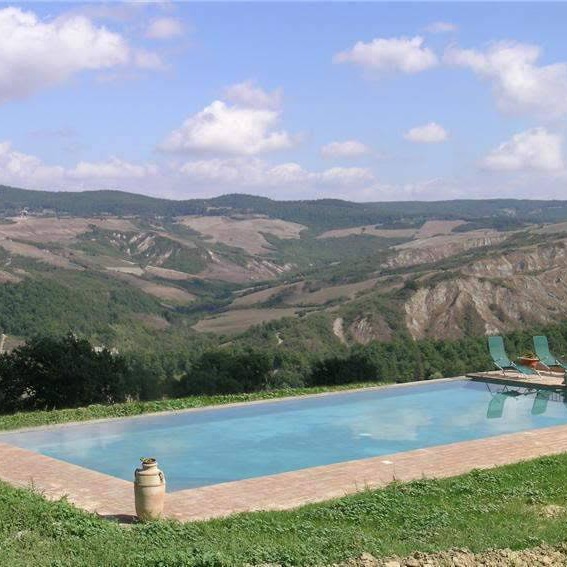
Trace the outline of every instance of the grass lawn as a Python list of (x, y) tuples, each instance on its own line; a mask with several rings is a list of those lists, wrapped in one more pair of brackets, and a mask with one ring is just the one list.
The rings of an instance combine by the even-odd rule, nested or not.
[(366, 551), (376, 556), (405, 555), (417, 550), (430, 551), (465, 546), (476, 552), (493, 547), (525, 548), (544, 542), (554, 545), (566, 540), (567, 515), (550, 517), (544, 512), (547, 504), (567, 506), (567, 455), (543, 458), (487, 471), (477, 471), (453, 479), (415, 481), (407, 484), (394, 484), (385, 489), (360, 493), (337, 500), (283, 512), (247, 513), (220, 520), (188, 524), (166, 521), (123, 527), (75, 509), (65, 501), (48, 502), (32, 491), (12, 488), (0, 482), (0, 548), (3, 566), (127, 566), (235, 566), (247, 564), (272, 563), (287, 565), (322, 565), (357, 556)]
[(275, 399), (292, 396), (298, 396), (372, 387), (391, 384), (387, 382), (372, 382), (341, 385), (337, 386), (326, 386), (255, 392), (256, 393), (207, 396), (195, 396), (143, 402), (132, 402), (110, 405), (95, 405), (79, 408), (45, 411), (23, 412), (6, 415), (0, 415), (0, 430), (10, 430), (27, 427), (31, 427), (107, 418), (117, 418), (159, 412), (180, 410), (241, 402)]

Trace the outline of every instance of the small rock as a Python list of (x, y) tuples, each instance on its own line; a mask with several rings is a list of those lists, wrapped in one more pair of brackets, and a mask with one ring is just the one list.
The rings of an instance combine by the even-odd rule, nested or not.
[(388, 561), (386, 562), (385, 562), (383, 567), (401, 567), (401, 566), (400, 562), (396, 561)]

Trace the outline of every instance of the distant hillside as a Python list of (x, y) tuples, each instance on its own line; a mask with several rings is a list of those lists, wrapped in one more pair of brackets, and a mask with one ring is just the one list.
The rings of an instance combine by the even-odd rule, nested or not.
[(124, 350), (194, 349), (205, 343), (261, 346), (294, 355), (304, 352), (331, 352), (375, 341), (449, 339), (558, 323), (567, 319), (567, 291), (563, 279), (567, 264), (567, 201), (481, 200), (387, 203), (354, 203), (340, 200), (280, 201), (246, 195), (229, 195), (203, 200), (174, 201), (115, 191), (56, 193), (0, 187), (0, 331), (9, 334), (9, 343), (40, 333), (63, 333), (69, 330)]
[(428, 202), (405, 202), (357, 203), (333, 199), (294, 201), (277, 201), (262, 197), (238, 194), (226, 195), (209, 199), (168, 200), (119, 191), (58, 192), (36, 191), (0, 186), (0, 214), (7, 216), (19, 213), (24, 208), (36, 212), (42, 211), (79, 216), (88, 216), (105, 214), (124, 216), (171, 217), (183, 215), (261, 214), (305, 225), (315, 231), (373, 224), (381, 224), (389, 228), (419, 225), (431, 218), (476, 221), (475, 227), (513, 228), (526, 223), (558, 222), (567, 219), (567, 201), (539, 201), (506, 199), (484, 200), (463, 200)]

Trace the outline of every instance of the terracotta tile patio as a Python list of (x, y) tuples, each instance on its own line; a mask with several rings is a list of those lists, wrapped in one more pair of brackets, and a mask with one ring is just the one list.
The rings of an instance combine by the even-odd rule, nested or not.
[(467, 377), (475, 381), (487, 381), (492, 383), (496, 383), (529, 387), (561, 389), (567, 389), (564, 382), (564, 373), (555, 372), (541, 371), (540, 375), (528, 376), (520, 373), (512, 372), (491, 371), (489, 372), (467, 373)]
[[(165, 516), (183, 521), (208, 519), (246, 511), (290, 509), (305, 504), (342, 496), (366, 489), (384, 486), (396, 479), (401, 481), (458, 475), (474, 469), (503, 465), (541, 456), (567, 452), (567, 425), (439, 446), (372, 458), (307, 469), (275, 475), (174, 492), (166, 496)], [(34, 488), (50, 499), (65, 497), (80, 508), (106, 516), (128, 516), (134, 514), (132, 483), (10, 445), (0, 443), (0, 479), (16, 486)]]

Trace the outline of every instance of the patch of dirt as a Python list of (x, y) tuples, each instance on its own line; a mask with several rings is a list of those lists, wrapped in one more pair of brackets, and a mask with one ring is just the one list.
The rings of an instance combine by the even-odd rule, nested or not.
[(242, 332), (251, 327), (265, 322), (279, 319), (285, 317), (291, 317), (295, 316), (296, 310), (292, 308), (284, 309), (249, 309), (228, 311), (215, 317), (201, 320), (192, 328), (199, 332), (209, 332), (223, 334), (232, 334)]
[(497, 567), (536, 567), (541, 566), (558, 567), (567, 565), (567, 545), (561, 544), (555, 547), (544, 545), (535, 548), (517, 551), (508, 549), (491, 550), (475, 554), (466, 549), (452, 549), (447, 551), (431, 554), (416, 552), (411, 556), (402, 558), (396, 557), (382, 559), (376, 558), (366, 552), (360, 557), (332, 567), (474, 567), (478, 566)]
[(18, 347), (23, 345), (25, 342), (24, 340), (18, 337), (10, 335), (4, 335), (3, 352), (9, 352)]
[(148, 328), (154, 330), (163, 330), (167, 329), (170, 325), (168, 321), (164, 318), (156, 315), (144, 314), (135, 314), (134, 317), (139, 320)]
[(331, 238), (341, 238), (353, 235), (367, 235), (385, 238), (412, 238), (416, 233), (416, 229), (387, 229), (377, 228), (374, 224), (343, 229), (336, 229), (327, 231), (317, 236), (318, 239)]
[(343, 317), (338, 317), (340, 318), (336, 318), (333, 322), (333, 333), (342, 343), (346, 343), (343, 326)]
[(556, 505), (547, 505), (542, 508), (541, 512), (541, 516), (548, 518), (555, 518), (563, 516), (567, 511), (567, 510), (564, 506)]
[(0, 284), (3, 283), (17, 283), (23, 280), (20, 278), (13, 274), (12, 273), (1, 270), (0, 271)]
[(241, 248), (253, 255), (265, 254), (271, 251), (272, 247), (264, 237), (262, 233), (269, 233), (281, 239), (298, 239), (301, 231), (307, 228), (303, 225), (278, 219), (259, 218), (247, 219), (237, 219), (229, 217), (184, 217), (180, 219), (180, 223), (200, 233), (208, 240), (225, 244), (232, 247)]

